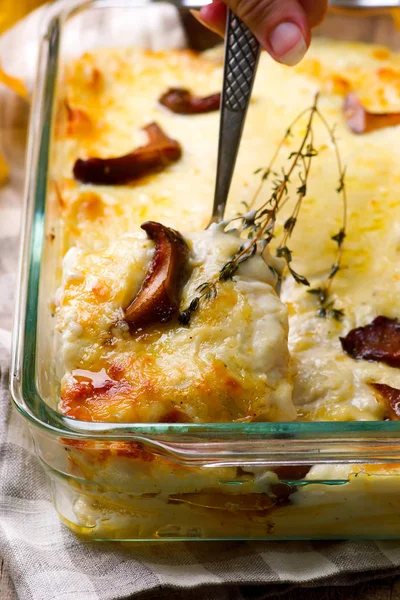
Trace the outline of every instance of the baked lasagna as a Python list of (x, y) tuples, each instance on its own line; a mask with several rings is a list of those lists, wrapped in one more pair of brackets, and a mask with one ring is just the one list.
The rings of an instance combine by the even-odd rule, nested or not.
[[(261, 58), (224, 223), (209, 225), (214, 190), (222, 65), (220, 48), (200, 54), (185, 50), (163, 52), (100, 48), (64, 65), (55, 117), (50, 176), (50, 206), (60, 213), (60, 229), (48, 232), (49, 244), (61, 252), (60, 285), (51, 307), (56, 323), (56, 344), (61, 376), (59, 410), (68, 418), (99, 423), (235, 423), (305, 421), (376, 421), (400, 418), (400, 332), (398, 300), (400, 289), (400, 164), (397, 155), (400, 115), (400, 56), (382, 47), (315, 40), (305, 60), (295, 69), (276, 64), (264, 53)], [(70, 479), (68, 494), (78, 494), (72, 508), (81, 533), (100, 538), (210, 537), (269, 537), (333, 535), (340, 519), (340, 535), (375, 535), (378, 521), (381, 535), (392, 535), (400, 510), (393, 465), (331, 465), (280, 467), (195, 466), (179, 463), (135, 441), (65, 441)]]
[[(399, 287), (398, 241), (400, 168), (395, 152), (400, 108), (400, 58), (384, 48), (316, 40), (307, 57), (295, 70), (274, 63), (266, 54), (262, 55), (228, 206), (227, 223), (207, 229), (213, 195), (222, 65), (220, 50), (199, 54), (188, 51), (151, 52), (128, 49), (99, 49), (65, 65), (63, 95), (56, 110), (52, 198), (62, 209), (63, 281), (54, 303), (63, 370), (60, 411), (81, 420), (116, 422), (228, 422), (314, 420), (378, 420), (396, 417), (392, 392), (400, 387), (400, 371), (392, 361), (361, 357), (346, 336), (357, 330), (361, 336), (377, 323), (375, 335), (385, 337), (383, 317), (395, 337)], [(288, 156), (296, 153), (307, 126), (307, 114), (282, 138), (295, 116), (311, 106), (318, 91), (318, 109), (330, 130), (317, 121), (313, 126), (313, 163), (298, 214), (292, 215), (300, 180), (289, 181), (286, 197), (274, 216), (274, 232), (250, 259), (239, 263), (233, 276), (202, 296), (197, 307), (198, 294), (244, 246), (243, 234), (235, 222), (236, 217), (269, 202), (280, 173), (285, 173)], [(332, 133), (334, 127), (347, 193), (346, 220), (344, 225)], [(167, 277), (167, 318), (157, 316), (156, 302)], [(319, 294), (335, 265), (338, 242), (341, 249), (341, 264), (329, 285), (329, 299)], [(177, 235), (184, 250), (165, 257), (169, 231)], [(295, 220), (285, 247), (290, 253), (290, 266), (286, 269), (280, 239)], [(266, 168), (277, 148), (281, 148), (270, 180), (263, 183)], [(185, 308), (196, 309), (185, 324)], [(302, 281), (290, 272), (301, 273)]]

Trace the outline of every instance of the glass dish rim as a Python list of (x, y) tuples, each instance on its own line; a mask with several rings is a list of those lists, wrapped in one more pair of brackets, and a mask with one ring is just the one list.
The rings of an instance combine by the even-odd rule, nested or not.
[[(13, 403), (17, 409), (31, 424), (52, 434), (68, 438), (76, 438), (109, 440), (136, 439), (149, 442), (162, 438), (175, 439), (184, 437), (190, 445), (203, 438), (216, 440), (260, 438), (272, 440), (284, 440), (288, 446), (296, 440), (315, 442), (320, 445), (338, 443), (352, 444), (361, 444), (360, 452), (352, 452), (353, 459), (365, 460), (365, 454), (378, 446), (388, 448), (400, 438), (400, 422), (390, 421), (239, 423), (181, 424), (145, 423), (98, 423), (75, 420), (64, 416), (50, 408), (40, 396), (36, 384), (36, 349), (39, 277), (41, 265), (41, 255), (44, 238), (44, 211), (47, 182), (48, 156), (51, 132), (51, 118), (56, 76), (60, 34), (63, 23), (74, 15), (89, 8), (138, 8), (165, 1), (181, 8), (194, 8), (202, 5), (202, 0), (89, 0), (77, 0), (67, 8), (49, 7), (46, 12), (38, 62), (37, 81), (33, 97), (29, 129), (23, 211), (25, 216), (21, 231), (21, 243), (13, 334), (13, 344), (10, 377), (10, 390)], [(333, 7), (380, 9), (400, 7), (400, 0), (389, 0), (378, 7), (370, 0), (330, 0)], [(385, 461), (389, 459), (390, 452), (400, 460), (400, 450), (385, 451)], [(32, 409), (31, 405), (33, 398), (39, 407), (39, 411)]]

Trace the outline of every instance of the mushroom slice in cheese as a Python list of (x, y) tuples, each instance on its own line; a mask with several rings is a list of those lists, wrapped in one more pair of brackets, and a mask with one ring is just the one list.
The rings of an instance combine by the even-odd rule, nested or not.
[[(287, 311), (274, 290), (275, 281), (273, 272), (259, 255), (242, 264), (232, 280), (219, 283), (216, 298), (202, 301), (189, 326), (182, 326), (176, 318), (167, 323), (155, 323), (141, 331), (132, 331), (124, 318), (124, 311), (134, 292), (139, 290), (154, 253), (154, 242), (141, 232), (124, 236), (99, 252), (85, 253), (76, 249), (71, 249), (64, 260), (64, 274), (58, 309), (58, 328), (61, 333), (65, 374), (62, 381), (61, 411), (68, 416), (91, 421), (122, 422), (198, 422), (290, 421), (296, 418), (292, 397), (287, 340), (288, 328)], [(184, 236), (190, 250), (191, 275), (183, 290), (181, 308), (185, 307), (196, 294), (199, 286), (214, 277), (239, 248), (243, 240), (233, 233), (223, 233), (217, 226), (208, 230)]]

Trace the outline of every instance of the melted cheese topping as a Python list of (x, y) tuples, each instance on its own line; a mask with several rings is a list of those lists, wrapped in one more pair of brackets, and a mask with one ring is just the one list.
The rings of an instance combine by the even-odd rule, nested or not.
[[(117, 420), (162, 420), (178, 414), (181, 400), (188, 420), (294, 419), (286, 361), (284, 309), (274, 294), (262, 260), (250, 261), (235, 282), (225, 283), (215, 303), (199, 311), (190, 329), (160, 330), (149, 340), (136, 340), (111, 326), (121, 320), (121, 307), (139, 286), (152, 252), (151, 244), (136, 233), (143, 222), (152, 219), (186, 232), (202, 230), (209, 220), (214, 188), (219, 113), (190, 116), (174, 115), (157, 104), (157, 98), (169, 87), (187, 87), (197, 95), (206, 95), (220, 90), (222, 71), (220, 51), (199, 56), (187, 51), (163, 53), (99, 49), (66, 66), (63, 94), (69, 105), (89, 117), (78, 119), (73, 129), (63, 126), (61, 102), (53, 155), (54, 201), (61, 203), (65, 230), (66, 255), (59, 325), (63, 339), (65, 366), (63, 410), (84, 419)], [(400, 110), (400, 57), (383, 48), (321, 40), (315, 41), (306, 59), (295, 70), (274, 63), (266, 54), (262, 55), (229, 201), (228, 213), (235, 216), (243, 201), (250, 202), (260, 182), (254, 170), (268, 164), (288, 125), (299, 112), (311, 105), (316, 91), (321, 89), (320, 110), (331, 125), (336, 124), (341, 156), (347, 172), (348, 216), (343, 264), (332, 285), (332, 301), (346, 314), (342, 322), (318, 318), (315, 298), (288, 276), (282, 286), (282, 299), (289, 308), (289, 344), (294, 391), (293, 400), (301, 420), (382, 420), (383, 410), (367, 383), (374, 381), (400, 387), (400, 372), (383, 364), (355, 361), (344, 354), (338, 339), (353, 327), (367, 324), (378, 314), (397, 318), (400, 287), (400, 163), (397, 157), (399, 127), (393, 127), (358, 137), (348, 130), (342, 114), (343, 95), (352, 89), (369, 109), (380, 112)], [(342, 206), (337, 191), (338, 174), (333, 148), (321, 124), (315, 124), (315, 146), (318, 150), (299, 219), (289, 243), (295, 270), (308, 278), (314, 288), (325, 281), (335, 260), (336, 245), (331, 238), (342, 226)], [(163, 171), (128, 186), (97, 186), (80, 184), (72, 179), (72, 165), (78, 157), (123, 155), (144, 142), (141, 127), (155, 120), (167, 134), (182, 143), (183, 158)], [(111, 367), (116, 363), (131, 387), (109, 385), (110, 403), (80, 401), (83, 378), (71, 375), (77, 369), (101, 372), (104, 367), (110, 380), (122, 379)], [(238, 239), (218, 240), (218, 251), (205, 233), (190, 237), (196, 252), (207, 246), (202, 265), (208, 270), (221, 263)], [(279, 172), (290, 152), (297, 148), (305, 127), (303, 120), (290, 137), (276, 167)], [(290, 201), (279, 214), (280, 229), (294, 208)], [(148, 400), (131, 404), (132, 388)], [(267, 199), (270, 188), (266, 186), (259, 200)]]
[[(274, 291), (275, 279), (267, 265), (258, 255), (240, 267), (234, 279), (219, 286), (217, 297), (207, 302), (193, 315), (190, 327), (179, 326), (176, 321), (144, 330), (141, 334), (131, 334), (125, 321), (123, 310), (138, 293), (153, 252), (153, 245), (144, 234), (123, 235), (103, 251), (85, 253), (72, 248), (65, 257), (63, 293), (60, 300), (59, 325), (63, 339), (64, 363), (68, 373), (63, 380), (61, 410), (68, 415), (87, 420), (138, 422), (219, 422), (269, 420), (275, 421), (292, 420), (297, 415), (291, 400), (292, 393), (287, 345), (287, 310)], [(240, 247), (242, 240), (234, 234), (226, 234), (215, 228), (190, 235), (193, 272), (184, 290), (183, 307), (189, 303), (201, 283), (211, 279)]]

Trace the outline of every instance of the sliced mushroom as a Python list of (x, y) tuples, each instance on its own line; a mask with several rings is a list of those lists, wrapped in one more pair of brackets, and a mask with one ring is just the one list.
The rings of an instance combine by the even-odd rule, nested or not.
[(155, 323), (164, 323), (170, 321), (179, 309), (183, 287), (189, 277), (189, 249), (185, 241), (180, 233), (157, 222), (146, 222), (141, 226), (155, 243), (155, 252), (140, 290), (135, 298), (125, 310), (125, 319), (129, 324), (131, 331), (137, 331)]
[(366, 110), (355, 93), (353, 92), (347, 95), (344, 102), (343, 111), (347, 124), (353, 133), (358, 134), (362, 134), (389, 127), (399, 125), (400, 123), (400, 113), (396, 112), (390, 113), (372, 113)]
[(400, 367), (400, 324), (398, 320), (388, 318), (383, 316), (379, 316), (372, 321), (369, 325), (351, 330), (345, 337), (339, 338), (342, 346), (343, 350), (353, 358), (386, 363), (393, 367)]
[(148, 143), (125, 155), (118, 157), (104, 159), (100, 158), (78, 159), (75, 163), (73, 170), (74, 177), (84, 183), (111, 185), (124, 184), (154, 172), (165, 169), (171, 163), (177, 161), (181, 157), (182, 151), (180, 144), (176, 141), (168, 137), (156, 123), (152, 123), (143, 128), (148, 137)]
[(386, 414), (386, 418), (392, 420), (400, 420), (400, 390), (385, 384), (371, 383), (370, 385), (379, 395), (385, 403)]
[(204, 97), (196, 97), (188, 90), (184, 88), (171, 88), (159, 97), (159, 103), (175, 113), (180, 114), (199, 114), (219, 110), (220, 106), (221, 94), (219, 93)]
[(277, 475), (280, 480), (287, 480), (292, 481), (304, 479), (312, 467), (308, 465), (281, 465), (272, 468), (271, 470)]

